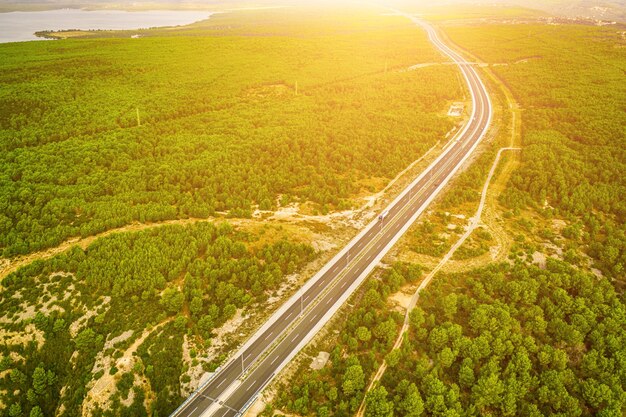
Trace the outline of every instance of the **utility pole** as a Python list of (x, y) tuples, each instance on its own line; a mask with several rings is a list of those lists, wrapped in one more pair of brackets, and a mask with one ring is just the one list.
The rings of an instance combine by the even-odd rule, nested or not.
[(138, 106), (136, 109), (137, 125), (137, 126), (141, 126), (139, 112)]

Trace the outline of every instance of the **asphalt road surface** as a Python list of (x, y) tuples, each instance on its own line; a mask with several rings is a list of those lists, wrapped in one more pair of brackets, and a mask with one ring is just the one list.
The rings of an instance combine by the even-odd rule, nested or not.
[(242, 413), (253, 401), (257, 395), (288, 362), (313, 336), (341, 305), (443, 187), (482, 139), (491, 121), (492, 109), (487, 92), (474, 68), (459, 55), (442, 42), (433, 28), (411, 16), (398, 12), (424, 28), (433, 44), (458, 65), (467, 82), (473, 101), (472, 114), (469, 121), (444, 153), (434, 162), (387, 208), (388, 213), (383, 220), (376, 220), (358, 237), (325, 267), (325, 272), (313, 283), (287, 302), (279, 315), (274, 317), (251, 338), (244, 350), (232, 358), (202, 387), (188, 398), (171, 416), (202, 416), (231, 417)]

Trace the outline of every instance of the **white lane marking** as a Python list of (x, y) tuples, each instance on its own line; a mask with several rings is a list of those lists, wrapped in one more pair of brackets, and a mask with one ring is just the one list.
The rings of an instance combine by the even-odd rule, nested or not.
[(346, 281), (344, 281), (341, 286), (342, 289), (346, 284)]
[(291, 341), (294, 342), (297, 338), (299, 335), (299, 333), (297, 333), (292, 339)]
[(263, 339), (266, 340), (271, 336), (272, 336), (273, 332), (274, 331), (271, 332)]
[(327, 302), (326, 303), (326, 304), (330, 304), (330, 303), (332, 300), (330, 297)]
[(255, 379), (246, 390), (247, 391), (251, 389), (249, 388), (253, 388), (255, 383), (256, 383), (256, 381)]
[(289, 318), (291, 316), (293, 312), (290, 312), (287, 316), (286, 318)]
[(198, 406), (196, 406), (191, 412), (192, 416), (193, 414), (196, 410), (197, 410)]
[[(465, 63), (466, 66), (470, 65), (466, 63)], [(473, 118), (476, 119), (476, 117)], [(227, 410), (227, 412), (228, 412), (228, 411)]]
[(277, 355), (271, 362), (270, 364), (274, 364), (279, 357)]
[(316, 314), (315, 316), (314, 316), (310, 319), (310, 323), (311, 322), (318, 317), (317, 316)]
[(217, 388), (218, 388), (227, 380), (223, 379), (225, 380), (221, 380), (223, 381), (219, 383), (216, 387)]

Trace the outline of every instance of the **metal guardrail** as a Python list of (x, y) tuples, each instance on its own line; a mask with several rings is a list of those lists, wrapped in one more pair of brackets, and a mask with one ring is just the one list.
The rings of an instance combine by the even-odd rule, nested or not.
[(198, 393), (216, 377), (221, 369), (221, 367), (218, 367), (208, 379), (189, 395), (185, 401), (170, 414), (170, 417), (175, 417), (179, 411), (183, 408), (191, 401), (197, 397)]

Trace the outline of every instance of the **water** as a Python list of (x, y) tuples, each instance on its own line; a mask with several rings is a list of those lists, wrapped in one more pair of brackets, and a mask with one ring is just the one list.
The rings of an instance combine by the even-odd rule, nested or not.
[(34, 32), (45, 30), (55, 30), (78, 29), (85, 30), (94, 29), (117, 30), (130, 30), (143, 28), (169, 26), (185, 25), (208, 18), (213, 13), (206, 11), (174, 11), (160, 10), (131, 12), (118, 10), (103, 10), (89, 11), (78, 9), (62, 9), (56, 10), (29, 12), (16, 12), (0, 13), (0, 43), (35, 40), (43, 39), (35, 36)]

